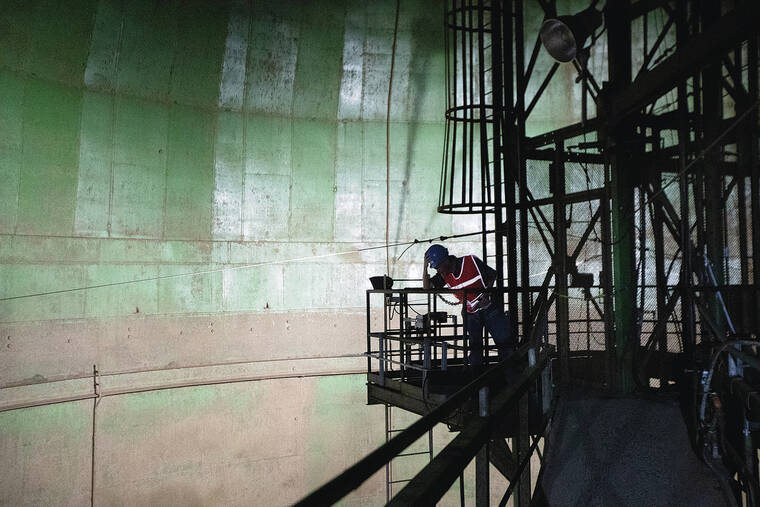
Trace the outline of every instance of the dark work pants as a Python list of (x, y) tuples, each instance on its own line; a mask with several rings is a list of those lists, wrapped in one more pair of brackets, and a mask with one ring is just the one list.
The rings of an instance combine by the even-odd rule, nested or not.
[(483, 364), (483, 331), (484, 327), (493, 338), (498, 350), (498, 355), (500, 361), (510, 356), (514, 349), (514, 342), (506, 316), (498, 304), (491, 304), (488, 308), (466, 315), (466, 327), (469, 340), (469, 361), (471, 366), (479, 366)]

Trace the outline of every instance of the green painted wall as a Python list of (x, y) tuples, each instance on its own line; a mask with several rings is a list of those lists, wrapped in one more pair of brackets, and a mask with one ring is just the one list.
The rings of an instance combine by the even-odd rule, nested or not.
[[(339, 356), (364, 352), (364, 294), (368, 276), (385, 272), (385, 251), (349, 252), (385, 243), (386, 113), (395, 2), (242, 0), (6, 0), (0, 8), (0, 298), (144, 279), (149, 281), (0, 302), (0, 405), (89, 392), (91, 380), (38, 384), (42, 380), (87, 375), (96, 363), (101, 372), (125, 374), (103, 378), (104, 389), (125, 389), (183, 381), (251, 376), (262, 378), (362, 370), (363, 361)], [(362, 376), (255, 382), (105, 398), (97, 408), (95, 494), (101, 504), (181, 503), (286, 504), (376, 447), (384, 419), (376, 407), (366, 407)], [(389, 241), (393, 242), (479, 230), (480, 218), (436, 214), (443, 137), (444, 69), (441, 0), (401, 1), (391, 112)], [(81, 504), (90, 501), (91, 401), (0, 413), (0, 469), (11, 471), (0, 480), (0, 504)], [(574, 120), (581, 114), (567, 106), (574, 91), (551, 88), (551, 99), (535, 109), (530, 134)], [(393, 277), (418, 277), (424, 246), (415, 246), (391, 267)], [(380, 475), (346, 501), (357, 505), (385, 495)], [(529, 95), (551, 64), (542, 53)], [(475, 242), (456, 246), (457, 254), (480, 247)], [(530, 4), (526, 15), (537, 25), (539, 12)], [(558, 75), (567, 83), (575, 74), (564, 67)], [(253, 360), (248, 366), (203, 366)], [(193, 277), (156, 278), (208, 271)], [(179, 366), (189, 370), (152, 371)]]
[[(91, 380), (37, 383), (87, 374), (95, 363), (106, 376), (101, 381), (103, 391), (245, 376), (260, 378), (361, 370), (361, 360), (337, 356), (364, 351), (364, 292), (368, 276), (385, 271), (384, 251), (333, 255), (385, 242), (385, 119), (395, 3), (338, 2), (85, 0), (76, 2), (35, 0), (0, 3), (0, 298), (149, 278), (143, 282), (0, 302), (0, 405), (87, 393)], [(95, 500), (100, 504), (220, 503), (234, 505), (289, 504), (375, 447), (382, 439), (382, 414), (364, 405), (366, 394), (361, 375), (321, 379), (276, 380), (164, 391), (104, 398), (97, 407), (95, 449)], [(390, 241), (447, 234), (458, 227), (452, 219), (435, 214), (443, 136), (443, 56), (440, 2), (402, 2), (391, 111)], [(90, 494), (92, 401), (0, 412), (0, 505), (87, 504)], [(417, 276), (422, 248), (394, 264), (393, 276)], [(347, 500), (349, 504), (373, 501), (384, 492), (380, 476)], [(198, 271), (215, 271), (191, 277), (156, 278)], [(255, 361), (249, 364), (212, 367), (203, 364)]]
[[(385, 115), (394, 3), (332, 2), (102, 2), (4, 2), (0, 9), (0, 156), (3, 181), (0, 238), (2, 296), (9, 296), (310, 255), (312, 242), (338, 252), (385, 240)], [(392, 102), (391, 194), (395, 205), (390, 228), (391, 241), (452, 232), (451, 218), (436, 216), (435, 207), (442, 140), (443, 70), (440, 4), (403, 2)], [(308, 309), (315, 305), (288, 298), (301, 284), (283, 266), (235, 271), (225, 275), (138, 284), (125, 290), (123, 305), (109, 300), (109, 290), (0, 303), (3, 322), (124, 315), (129, 308), (148, 314), (239, 311), (282, 310)], [(351, 286), (356, 286), (376, 257), (343, 261)], [(190, 292), (194, 295), (178, 304), (175, 296)], [(350, 301), (358, 307), (363, 299), (359, 291)]]
[[(0, 7), (0, 179), (0, 296), (11, 296), (309, 256), (383, 243), (385, 235), (385, 119), (395, 3), (391, 2), (171, 1), (35, 1), (5, 1)], [(443, 139), (444, 67), (440, 2), (402, 2), (391, 109), (390, 241), (400, 241), (479, 229), (479, 218), (440, 216), (435, 211)], [(136, 285), (120, 290), (116, 302), (109, 288), (0, 303), (0, 322), (129, 315), (137, 307), (142, 314), (212, 313), (245, 311), (318, 309), (362, 306), (363, 294), (355, 290), (349, 300), (304, 301), (292, 295), (303, 290), (302, 277), (281, 265)], [(529, 135), (579, 119), (577, 86), (573, 84), (574, 70), (563, 66), (529, 121)], [(337, 258), (347, 287), (359, 286), (367, 276), (384, 270), (383, 254)], [(395, 276), (417, 275), (422, 248), (415, 247), (391, 269)], [(527, 96), (534, 94), (552, 61), (542, 50)], [(528, 32), (543, 19), (537, 5), (526, 5)], [(317, 259), (300, 265), (305, 270), (322, 269), (326, 261)], [(592, 63), (603, 60), (603, 46)]]

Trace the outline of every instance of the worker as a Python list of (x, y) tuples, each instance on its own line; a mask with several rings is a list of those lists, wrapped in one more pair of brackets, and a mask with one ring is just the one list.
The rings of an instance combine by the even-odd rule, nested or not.
[[(469, 364), (476, 368), (483, 366), (483, 328), (485, 327), (492, 336), (497, 347), (500, 361), (510, 356), (515, 348), (507, 319), (500, 305), (493, 302), (490, 294), (486, 291), (480, 292), (475, 290), (464, 293), (464, 289), (486, 289), (492, 287), (497, 277), (497, 272), (474, 255), (468, 255), (461, 257), (450, 255), (447, 249), (441, 245), (434, 244), (428, 248), (425, 254), (425, 264), (422, 281), (425, 289), (445, 287), (463, 291), (454, 293), (460, 302), (466, 301), (463, 315), (469, 342)], [(437, 274), (431, 278), (428, 273), (428, 265), (436, 270)]]

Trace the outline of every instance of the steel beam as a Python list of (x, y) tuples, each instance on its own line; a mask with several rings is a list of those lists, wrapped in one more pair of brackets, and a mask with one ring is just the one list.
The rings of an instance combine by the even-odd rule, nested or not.
[[(519, 99), (520, 93), (518, 92), (517, 110), (511, 111), (505, 111), (503, 154), (505, 162), (504, 172), (505, 186), (504, 200), (505, 206), (505, 221), (500, 227), (506, 230), (507, 256), (506, 263), (508, 291), (508, 304), (511, 330), (517, 336), (519, 316), (518, 309), (518, 292), (520, 288), (518, 277), (517, 234), (516, 220), (517, 210), (516, 194), (519, 171), (516, 169), (520, 166), (522, 145), (518, 127), (524, 102)], [(514, 69), (514, 55), (513, 2), (495, 2), (502, 8), (500, 20), (502, 24), (503, 58), (505, 69)], [(503, 105), (512, 104), (515, 99), (515, 90), (511, 73), (503, 82), (504, 86)], [(517, 82), (519, 92), (521, 84), (521, 79), (518, 74)], [(510, 162), (510, 166), (506, 166), (506, 159)]]
[(578, 136), (598, 130), (603, 125), (603, 121), (597, 118), (593, 118), (586, 121), (564, 127), (532, 137), (525, 139), (524, 143), (525, 149), (529, 150), (554, 143), (558, 140), (562, 140)]
[[(553, 204), (559, 199), (564, 205), (569, 204), (590, 201), (588, 200), (601, 199), (604, 195), (604, 189), (595, 189), (575, 192), (566, 194), (559, 196), (555, 194), (555, 196), (540, 199), (532, 200), (525, 204), (521, 205), (521, 207), (530, 208), (535, 208), (542, 206)], [(563, 160), (560, 155), (557, 160)], [(553, 178), (556, 176), (550, 176)]]
[[(518, 147), (517, 151), (519, 178), (519, 201), (523, 204), (527, 199), (527, 168), (522, 146), (525, 138), (525, 123), (532, 107), (525, 108), (524, 99), (527, 83), (525, 78), (524, 45), (525, 36), (524, 31), (524, 25), (523, 0), (517, 0), (515, 4), (515, 71), (518, 81), (517, 114), (517, 131)], [(520, 224), (521, 282), (526, 284), (529, 279), (530, 269), (530, 261), (528, 225), (528, 212), (522, 207), (519, 211)], [(519, 418), (518, 435), (513, 445), (519, 461), (528, 452), (529, 444), (527, 434), (528, 413), (527, 408), (527, 396), (521, 395), (517, 416)], [(530, 469), (519, 474), (513, 484), (517, 485), (514, 507), (529, 507), (531, 492)], [(523, 291), (521, 301), (524, 335), (531, 336), (534, 323), (529, 320), (532, 310), (531, 294), (527, 291)], [(554, 71), (550, 71), (545, 82), (549, 81)], [(537, 93), (536, 98), (544, 91), (540, 89)]]
[[(502, 188), (504, 183), (506, 159), (503, 148), (507, 137), (504, 107), (504, 93), (505, 85), (502, 69), (507, 68), (511, 69), (511, 64), (508, 68), (503, 65), (503, 53), (504, 41), (502, 33), (502, 26), (503, 14), (501, 10), (501, 2), (494, 2), (491, 13), (492, 32), (491, 37), (491, 58), (493, 70), (492, 77), (492, 95), (494, 116), (492, 126), (492, 153), (494, 158), (493, 162), (494, 202), (494, 225), (497, 230), (494, 234), (495, 244), (495, 266), (497, 273), (496, 287), (499, 291), (498, 303), (503, 306), (504, 270), (504, 240), (506, 236), (502, 226), (505, 216), (504, 198)], [(507, 44), (511, 51), (511, 38)], [(511, 87), (511, 74), (508, 78)], [(513, 102), (510, 94), (509, 103)]]
[[(662, 310), (659, 309), (661, 296), (664, 301), (665, 294), (660, 296), (658, 287), (658, 319), (652, 332), (643, 347), (644, 351), (644, 355), (638, 365), (640, 371), (646, 369), (649, 358), (652, 354), (656, 343), (662, 343), (662, 337), (666, 331), (667, 323), (679, 300), (680, 294), (678, 288), (671, 294), (666, 304), (663, 304)], [(661, 347), (661, 352), (667, 351)], [(669, 378), (669, 375), (663, 378)]]
[[(686, 75), (682, 75), (677, 85), (677, 99), (679, 123), (678, 133), (680, 162), (679, 179), (681, 230), (681, 246), (682, 257), (680, 275), (682, 336), (684, 352), (687, 362), (693, 361), (694, 346), (696, 340), (695, 317), (692, 289), (692, 247), (690, 231), (689, 188), (686, 171), (687, 166), (688, 146), (690, 135), (688, 120), (689, 109), (687, 98)], [(687, 42), (687, 32), (688, 28), (686, 20), (685, 6), (681, 5), (677, 12), (676, 26), (677, 30), (677, 40), (679, 49), (684, 49)], [(697, 422), (692, 419), (686, 423), (693, 428)]]
[[(624, 143), (633, 137), (633, 129), (631, 124), (619, 121), (623, 116), (614, 119), (607, 131), (611, 177), (613, 255), (615, 318), (615, 351), (617, 376), (615, 388), (622, 392), (631, 392), (634, 388), (633, 365), (633, 340), (638, 338), (635, 332), (635, 304), (636, 288), (634, 242), (634, 169), (631, 165), (629, 153), (632, 147)], [(606, 98), (611, 99), (606, 104), (606, 110), (616, 111), (619, 90), (630, 89), (632, 60), (631, 55), (630, 0), (621, 0), (607, 5), (606, 20), (608, 32), (608, 53), (610, 80), (606, 92)]]
[(602, 222), (601, 226), (602, 238), (602, 270), (600, 284), (605, 295), (603, 300), (605, 331), (605, 371), (606, 387), (611, 388), (613, 373), (615, 364), (614, 299), (614, 293), (612, 276), (613, 270), (610, 195), (609, 171), (605, 167), (605, 194), (600, 201), (600, 207), (602, 211)]
[[(751, 202), (751, 236), (752, 252), (760, 252), (760, 169), (758, 147), (756, 141), (758, 137), (758, 111), (755, 107), (749, 116), (747, 134), (750, 140), (746, 154), (746, 158), (751, 170), (750, 176)], [(758, 36), (756, 35), (750, 38), (747, 49), (748, 61), (748, 91), (753, 101), (760, 99), (760, 92), (758, 82)], [(752, 255), (754, 295), (754, 329), (760, 329), (760, 255)]]
[(434, 504), (440, 499), (459, 476), (462, 469), (469, 463), (480, 448), (489, 440), (490, 436), (497, 427), (500, 420), (504, 418), (519, 398), (524, 395), (548, 362), (548, 356), (543, 355), (535, 366), (528, 368), (523, 374), (525, 378), (520, 384), (508, 387), (492, 400), (491, 417), (473, 418), (454, 440), (450, 443), (426, 466), (393, 498), (389, 505), (404, 506), (411, 505)]
[(555, 149), (558, 156), (554, 162), (550, 173), (553, 181), (554, 194), (553, 196), (555, 232), (554, 256), (552, 266), (555, 273), (555, 291), (558, 297), (556, 305), (557, 335), (557, 341), (560, 363), (560, 374), (563, 382), (567, 382), (569, 378), (569, 335), (567, 286), (567, 232), (565, 194), (565, 172), (564, 163), (559, 156), (563, 151), (564, 147), (562, 141), (558, 141)]
[[(595, 153), (582, 153), (565, 151), (560, 156), (567, 162), (574, 162), (601, 164), (605, 161), (603, 155)], [(526, 158), (532, 160), (554, 161), (557, 156), (554, 149), (535, 149), (526, 153)]]
[[(716, 145), (704, 157), (703, 171), (704, 177), (705, 235), (707, 255), (712, 265), (717, 284), (721, 286), (724, 282), (725, 235), (724, 220), (724, 200), (725, 182), (721, 169), (722, 149)], [(719, 123), (723, 115), (722, 74), (721, 58), (711, 63), (702, 69), (702, 82), (704, 141), (715, 139), (721, 134)], [(718, 336), (725, 336), (726, 326), (724, 315), (715, 293), (705, 297), (706, 307), (711, 321), (715, 324)], [(715, 2), (703, 2), (701, 15), (705, 26), (712, 27), (720, 15), (720, 4)]]
[(550, 69), (539, 87), (531, 101), (525, 110), (525, 117), (527, 118), (530, 114), (545, 90), (551, 81), (554, 75), (559, 67), (559, 63), (555, 62)]
[[(476, 489), (476, 505), (487, 507), (490, 505), (490, 471), (489, 446), (487, 440), (478, 451), (475, 458), (476, 478), (475, 477)], [(489, 398), (489, 387), (485, 386), (480, 389), (478, 393), (478, 415), (481, 419), (490, 417), (489, 408), (490, 401)]]
[[(665, 221), (665, 216), (662, 201), (655, 201), (653, 204), (654, 209), (652, 215), (652, 224), (655, 246), (655, 263), (657, 310), (658, 320), (661, 320), (666, 311), (667, 279), (665, 271), (664, 233), (663, 228)], [(659, 345), (660, 352), (667, 352), (667, 339), (666, 326), (660, 328), (655, 328), (656, 333), (655, 337)], [(666, 370), (664, 361), (660, 360), (659, 368), (660, 378), (660, 387), (664, 386), (667, 382), (669, 376)], [(659, 195), (662, 191), (661, 178), (658, 174), (653, 189), (654, 193)], [(665, 357), (661, 353), (660, 358)]]
[[(501, 157), (499, 141), (492, 129), (491, 136), (491, 142), (489, 146), (489, 139), (486, 102), (487, 92), (487, 84), (486, 75), (488, 71), (485, 67), (486, 26), (484, 26), (485, 8), (482, 2), (477, 4), (477, 49), (479, 66), (478, 87), (479, 118), (480, 168), (480, 178), (482, 202), (486, 203), (490, 201), (491, 169), (488, 165), (493, 164), (493, 172), (497, 173), (499, 169), (498, 161)], [(482, 259), (488, 259), (487, 247), (488, 243), (487, 213), (483, 212), (481, 216), (482, 230)], [(492, 60), (491, 67), (491, 77), (499, 73), (501, 69)], [(492, 126), (498, 123), (498, 112), (492, 109)], [(493, 207), (495, 216), (499, 216), (500, 204)], [(495, 43), (491, 38), (491, 46)], [(471, 50), (471, 57), (475, 51)], [(492, 79), (492, 89), (492, 93), (494, 84)], [(501, 190), (496, 187), (495, 191)], [(472, 17), (472, 8), (470, 12)]]
[(661, 221), (668, 229), (674, 239), (679, 243), (681, 239), (680, 232), (680, 220), (672, 204), (664, 193), (658, 174), (657, 179), (651, 189), (647, 184), (646, 189), (649, 198), (649, 202), (654, 204), (661, 214)]
[[(533, 452), (531, 448), (529, 425), (529, 399), (530, 394), (527, 392), (522, 394), (518, 402), (518, 409), (516, 415), (518, 418), (518, 429), (516, 437), (514, 439), (514, 447), (516, 448), (518, 461), (521, 465), (518, 469), (518, 478), (509, 485), (516, 488), (516, 498), (514, 503), (515, 507), (529, 507), (531, 496), (531, 471), (530, 466), (526, 467), (523, 463), (528, 463)], [(505, 497), (509, 494), (508, 490), (505, 494)]]
[(510, 482), (514, 480), (517, 463), (515, 458), (504, 438), (492, 438), (489, 443), (489, 458), (491, 462), (502, 475)]
[[(745, 1), (736, 6), (734, 10), (722, 17), (713, 25), (702, 33), (695, 35), (679, 47), (673, 54), (651, 70), (643, 72), (631, 85), (614, 93), (609, 104), (608, 115), (613, 122), (642, 108), (674, 87), (675, 83), (693, 74), (712, 62), (721, 59), (724, 54), (753, 34), (757, 34), (760, 15), (760, 2), (752, 1)], [(608, 21), (608, 32), (613, 34), (612, 29)], [(618, 2), (612, 2), (608, 7), (615, 7)]]
[(672, 27), (675, 20), (673, 18), (669, 18), (667, 22), (660, 32), (655, 42), (652, 47), (646, 55), (644, 61), (640, 70), (639, 75), (647, 70), (647, 66), (651, 63), (651, 61), (671, 27)]

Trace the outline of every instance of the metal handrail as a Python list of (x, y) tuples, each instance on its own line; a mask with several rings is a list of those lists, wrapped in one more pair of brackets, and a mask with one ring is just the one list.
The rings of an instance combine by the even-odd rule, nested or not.
[[(358, 487), (382, 467), (389, 462), (428, 431), (471, 398), (480, 388), (505, 375), (508, 367), (514, 366), (517, 361), (527, 354), (530, 349), (535, 347), (536, 343), (526, 342), (511, 357), (504, 360), (475, 379), (451, 396), (443, 403), (400, 433), (336, 477), (297, 503), (296, 506), (325, 505), (333, 504)], [(524, 379), (520, 386), (514, 386), (509, 390), (517, 390), (523, 386), (527, 389), (528, 379)]]
[(497, 428), (498, 421), (502, 419), (525, 392), (548, 363), (548, 355), (543, 354), (538, 362), (524, 371), (524, 376), (520, 383), (507, 388), (493, 399), (491, 409), (493, 416), (475, 419), (466, 426), (454, 440), (450, 443), (401, 490), (389, 504), (398, 506), (428, 504), (436, 503), (446, 492), (489, 437)]

